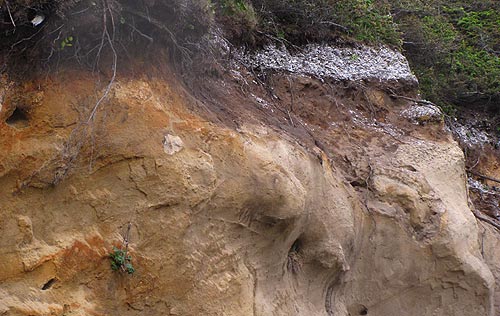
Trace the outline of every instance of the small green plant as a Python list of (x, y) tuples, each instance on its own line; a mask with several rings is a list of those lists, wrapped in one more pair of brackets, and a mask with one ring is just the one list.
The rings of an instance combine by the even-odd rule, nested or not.
[(282, 30), (278, 30), (276, 33), (276, 37), (282, 40), (285, 40), (286, 38), (286, 33)]
[(125, 272), (129, 274), (132, 274), (136, 271), (131, 262), (131, 257), (128, 253), (129, 236), (130, 236), (131, 223), (129, 221), (126, 232), (123, 236), (123, 241), (122, 248), (113, 247), (113, 251), (109, 255), (111, 262), (111, 269), (114, 271), (120, 271)]
[(129, 274), (133, 274), (135, 271), (135, 269), (131, 263), (131, 256), (126, 254), (125, 250), (120, 249), (116, 247), (113, 247), (113, 252), (109, 255), (111, 262), (111, 267), (113, 271), (123, 271), (128, 273)]
[(63, 50), (67, 47), (72, 47), (73, 45), (73, 36), (69, 36), (65, 38), (64, 38), (61, 43), (60, 46), (61, 46), (61, 50)]

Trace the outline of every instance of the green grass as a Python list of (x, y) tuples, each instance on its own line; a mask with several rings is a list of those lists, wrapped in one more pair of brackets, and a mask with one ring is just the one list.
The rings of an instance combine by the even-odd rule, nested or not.
[(485, 103), (496, 104), (500, 103), (500, 1), (494, 0), (467, 1), (463, 0), (315, 0), (213, 0), (217, 7), (216, 14), (225, 17), (226, 25), (235, 37), (230, 39), (237, 44), (250, 45), (264, 43), (271, 38), (298, 45), (314, 42), (327, 42), (334, 41), (339, 37), (352, 41), (370, 44), (385, 44), (397, 49), (402, 49), (420, 82), (423, 97), (453, 111), (457, 105), (481, 104)]

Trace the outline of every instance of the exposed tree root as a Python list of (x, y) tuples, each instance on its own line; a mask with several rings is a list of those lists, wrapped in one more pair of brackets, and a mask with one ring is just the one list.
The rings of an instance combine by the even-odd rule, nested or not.
[(499, 179), (484, 175), (481, 174), (469, 169), (467, 169), (467, 173), (468, 172), (473, 175), (484, 179), (492, 181), (498, 183), (500, 183), (500, 179)]
[(491, 218), (486, 215), (483, 214), (479, 211), (474, 208), (471, 208), (472, 212), (475, 216), (477, 218), (491, 225), (500, 230), (500, 222)]

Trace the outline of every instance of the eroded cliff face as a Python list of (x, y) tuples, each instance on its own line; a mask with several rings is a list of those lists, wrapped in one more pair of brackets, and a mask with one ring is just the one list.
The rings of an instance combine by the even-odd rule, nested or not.
[[(411, 77), (378, 80), (374, 78), (348, 79), (316, 78), (307, 73), (264, 69), (257, 75), (244, 65), (232, 64), (219, 78), (207, 77), (200, 94), (189, 92), (175, 77), (156, 74), (119, 76), (93, 123), (86, 125), (86, 118), (95, 103), (95, 77), (90, 72), (70, 70), (23, 82), (11, 82), (5, 77), (1, 90), (0, 133), (0, 255), (0, 314), (5, 315), (413, 315), (494, 315), (496, 262), (484, 252), (485, 240), (469, 207), (463, 153), (449, 135), (435, 109), (399, 97), (416, 98), (416, 84)], [(109, 256), (113, 245), (120, 246), (126, 224), (131, 221), (130, 250), (136, 273), (129, 275), (111, 270)], [(489, 229), (486, 246), (496, 249), (497, 232)]]

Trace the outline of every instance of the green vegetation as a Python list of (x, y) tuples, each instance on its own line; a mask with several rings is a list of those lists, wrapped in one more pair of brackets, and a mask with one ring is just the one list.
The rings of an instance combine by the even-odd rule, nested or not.
[(113, 271), (123, 271), (129, 273), (127, 274), (132, 274), (135, 272), (135, 268), (132, 266), (131, 261), (131, 256), (127, 255), (128, 254), (124, 250), (114, 247), (113, 248), (113, 252), (109, 255), (111, 262), (111, 267)]
[(219, 22), (224, 28), (227, 35), (233, 42), (244, 43), (254, 43), (254, 37), (257, 30), (258, 19), (255, 11), (251, 3), (250, 3), (245, 0), (214, 0), (214, 2), (210, 2), (213, 14), (216, 16)]
[(73, 36), (68, 36), (62, 40), (60, 45), (61, 49), (62, 50), (66, 48), (67, 47), (72, 47), (73, 45)]
[[(234, 20), (225, 27), (233, 34), (242, 34), (246, 32), (251, 32), (253, 36), (252, 40), (258, 44), (265, 36), (270, 36), (298, 44), (314, 41), (326, 41), (333, 40), (340, 35), (350, 37), (356, 40), (371, 43), (383, 42), (393, 46), (400, 46), (400, 35), (389, 11), (390, 7), (377, 5), (371, 0), (346, 0), (342, 1), (328, 0), (217, 0), (219, 15), (225, 21)], [(234, 25), (252, 26), (244, 30), (234, 31)], [(242, 38), (232, 37), (233, 41), (242, 41)]]
[(493, 1), (459, 1), (447, 2), (434, 0), (425, 2), (414, 1), (410, 2), (398, 1), (393, 1), (393, 16), (403, 32), (405, 52), (420, 82), (423, 96), (428, 99), (452, 111), (457, 105), (470, 106), (485, 106), (491, 109), (496, 109), (500, 100), (500, 3)]
[(250, 19), (255, 18), (255, 14), (252, 6), (243, 0), (223, 0), (219, 3), (223, 11), (224, 9), (224, 14), (229, 15), (242, 14), (246, 15), (247, 16), (245, 17)]

